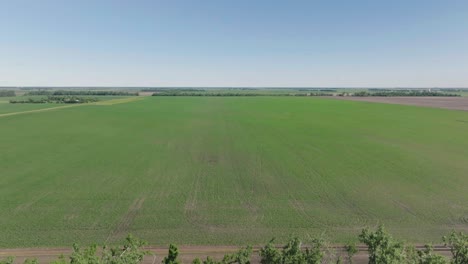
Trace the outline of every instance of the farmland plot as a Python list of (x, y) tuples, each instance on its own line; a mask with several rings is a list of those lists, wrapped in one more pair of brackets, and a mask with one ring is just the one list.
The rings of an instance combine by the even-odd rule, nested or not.
[(105, 105), (88, 105), (0, 118), (0, 245), (6, 247), (35, 246), (67, 246), (74, 242), (117, 242), (130, 232), (154, 244), (165, 245), (171, 242), (182, 244), (230, 244), (263, 243), (273, 237), (283, 240), (292, 234), (303, 236), (325, 232), (332, 241), (343, 242), (355, 236), (362, 227), (383, 223), (398, 236), (414, 242), (438, 240), (452, 228), (467, 230), (468, 224), (468, 112), (383, 104), (373, 104), (317, 98), (271, 97), (149, 97), (141, 100)]

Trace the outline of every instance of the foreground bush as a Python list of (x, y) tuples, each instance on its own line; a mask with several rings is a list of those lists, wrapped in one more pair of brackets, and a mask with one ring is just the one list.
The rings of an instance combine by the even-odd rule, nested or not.
[[(432, 245), (427, 245), (421, 250), (416, 250), (415, 248), (393, 238), (390, 234), (386, 232), (383, 226), (379, 226), (376, 230), (364, 229), (358, 236), (359, 241), (367, 246), (369, 257), (368, 264), (468, 264), (468, 235), (453, 232), (448, 236), (443, 237), (444, 243), (451, 251), (453, 257), (450, 261), (441, 255), (435, 254)], [(336, 257), (333, 251), (322, 238), (315, 238), (308, 241), (308, 246), (303, 246), (300, 238), (292, 238), (283, 247), (277, 247), (272, 240), (259, 250), (260, 264), (308, 264), (331, 263), (343, 263), (340, 256)], [(122, 246), (112, 247), (103, 246), (98, 254), (98, 247), (94, 245), (81, 249), (77, 244), (73, 244), (73, 251), (68, 259), (63, 256), (50, 264), (137, 264), (142, 262), (144, 257), (153, 254), (142, 247), (147, 243), (129, 235)], [(232, 254), (227, 254), (219, 262), (208, 256), (205, 260), (198, 259), (192, 260), (193, 264), (251, 264), (252, 246), (247, 246)], [(163, 264), (180, 264), (179, 251), (176, 245), (170, 244), (168, 254), (162, 261)], [(347, 253), (346, 263), (352, 263), (352, 258), (358, 251), (356, 245), (348, 244), (344, 248)], [(14, 264), (14, 258), (10, 257), (0, 260), (0, 264)], [(27, 259), (24, 264), (38, 264), (36, 259)]]
[(457, 233), (453, 230), (450, 235), (447, 237), (448, 236), (443, 237), (443, 242), (444, 240), (445, 245), (449, 247), (453, 256), (451, 263), (456, 264), (464, 264), (468, 263), (468, 235), (461, 233)]
[(384, 227), (380, 226), (376, 231), (371, 231), (365, 228), (359, 236), (359, 241), (363, 243), (368, 247), (369, 255), (369, 264), (376, 264), (380, 263), (391, 264), (404, 263), (407, 257), (405, 247), (403, 243), (399, 241), (394, 240), (391, 235), (385, 232)]

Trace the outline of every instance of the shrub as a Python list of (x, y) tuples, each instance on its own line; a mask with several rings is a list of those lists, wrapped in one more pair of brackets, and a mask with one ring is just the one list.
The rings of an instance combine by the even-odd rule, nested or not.
[(417, 252), (418, 256), (417, 264), (446, 264), (448, 263), (446, 259), (442, 256), (440, 255), (434, 254), (432, 245), (425, 245), (424, 249)]
[(403, 263), (405, 259), (405, 248), (403, 243), (399, 241), (394, 240), (391, 235), (387, 233), (381, 224), (376, 231), (371, 231), (368, 229), (364, 229), (359, 236), (359, 240), (363, 243), (368, 246), (369, 256), (369, 264), (392, 264)]
[(180, 264), (180, 261), (176, 258), (178, 258), (179, 252), (177, 246), (173, 244), (170, 244), (168, 252), (168, 256), (163, 259), (162, 263), (167, 264)]
[(451, 263), (456, 264), (464, 264), (468, 263), (468, 235), (461, 233), (457, 233), (453, 230), (448, 237), (446, 236), (443, 237), (443, 242), (444, 240), (445, 245), (449, 247), (453, 256)]

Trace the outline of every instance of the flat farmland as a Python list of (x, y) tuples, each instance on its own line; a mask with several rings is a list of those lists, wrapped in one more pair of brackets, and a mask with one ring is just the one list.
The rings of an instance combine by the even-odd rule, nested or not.
[(183, 245), (231, 245), (262, 244), (275, 236), (279, 243), (291, 235), (303, 237), (324, 233), (333, 242), (344, 242), (356, 237), (362, 227), (384, 223), (395, 236), (414, 242), (438, 241), (452, 229), (468, 230), (468, 112), (387, 104), (380, 104), (307, 97), (147, 97), (114, 104), (92, 104), (47, 111), (0, 117), (0, 247), (70, 246), (73, 242), (88, 243), (117, 243), (130, 233), (143, 238), (153, 245), (166, 245), (173, 242)]
[(48, 108), (52, 107), (51, 104), (11, 104), (6, 100), (2, 98), (0, 98), (0, 115), (7, 114), (15, 112), (19, 112), (35, 110)]
[(445, 108), (443, 109), (461, 110), (468, 111), (468, 98), (464, 95), (461, 97), (444, 97), (440, 96), (428, 97), (418, 97), (414, 96), (404, 97), (394, 97), (390, 96), (386, 97), (371, 96), (367, 97), (340, 96), (331, 97), (331, 98), (344, 100), (359, 101), (363, 102), (380, 103), (385, 103), (407, 105), (413, 105), (426, 107)]

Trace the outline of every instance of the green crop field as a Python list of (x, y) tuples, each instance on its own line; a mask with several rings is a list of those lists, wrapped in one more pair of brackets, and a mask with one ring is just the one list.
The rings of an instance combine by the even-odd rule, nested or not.
[[(383, 223), (398, 237), (415, 242), (440, 241), (440, 237), (453, 229), (467, 231), (468, 224), (468, 112), (396, 105), (357, 102), (305, 97), (147, 97), (140, 100), (124, 100), (117, 104), (90, 104), (47, 111), (0, 117), (0, 247), (69, 246), (74, 242), (87, 243), (115, 243), (130, 232), (156, 245), (179, 244), (214, 244), (221, 245), (266, 243), (272, 236), (282, 241), (290, 235), (306, 236), (324, 233), (332, 241), (343, 242), (356, 237), (362, 227)], [(7, 107), (8, 103), (0, 103), (0, 112)], [(25, 110), (8, 108), (8, 112)], [(20, 105), (27, 108), (40, 106)]]

